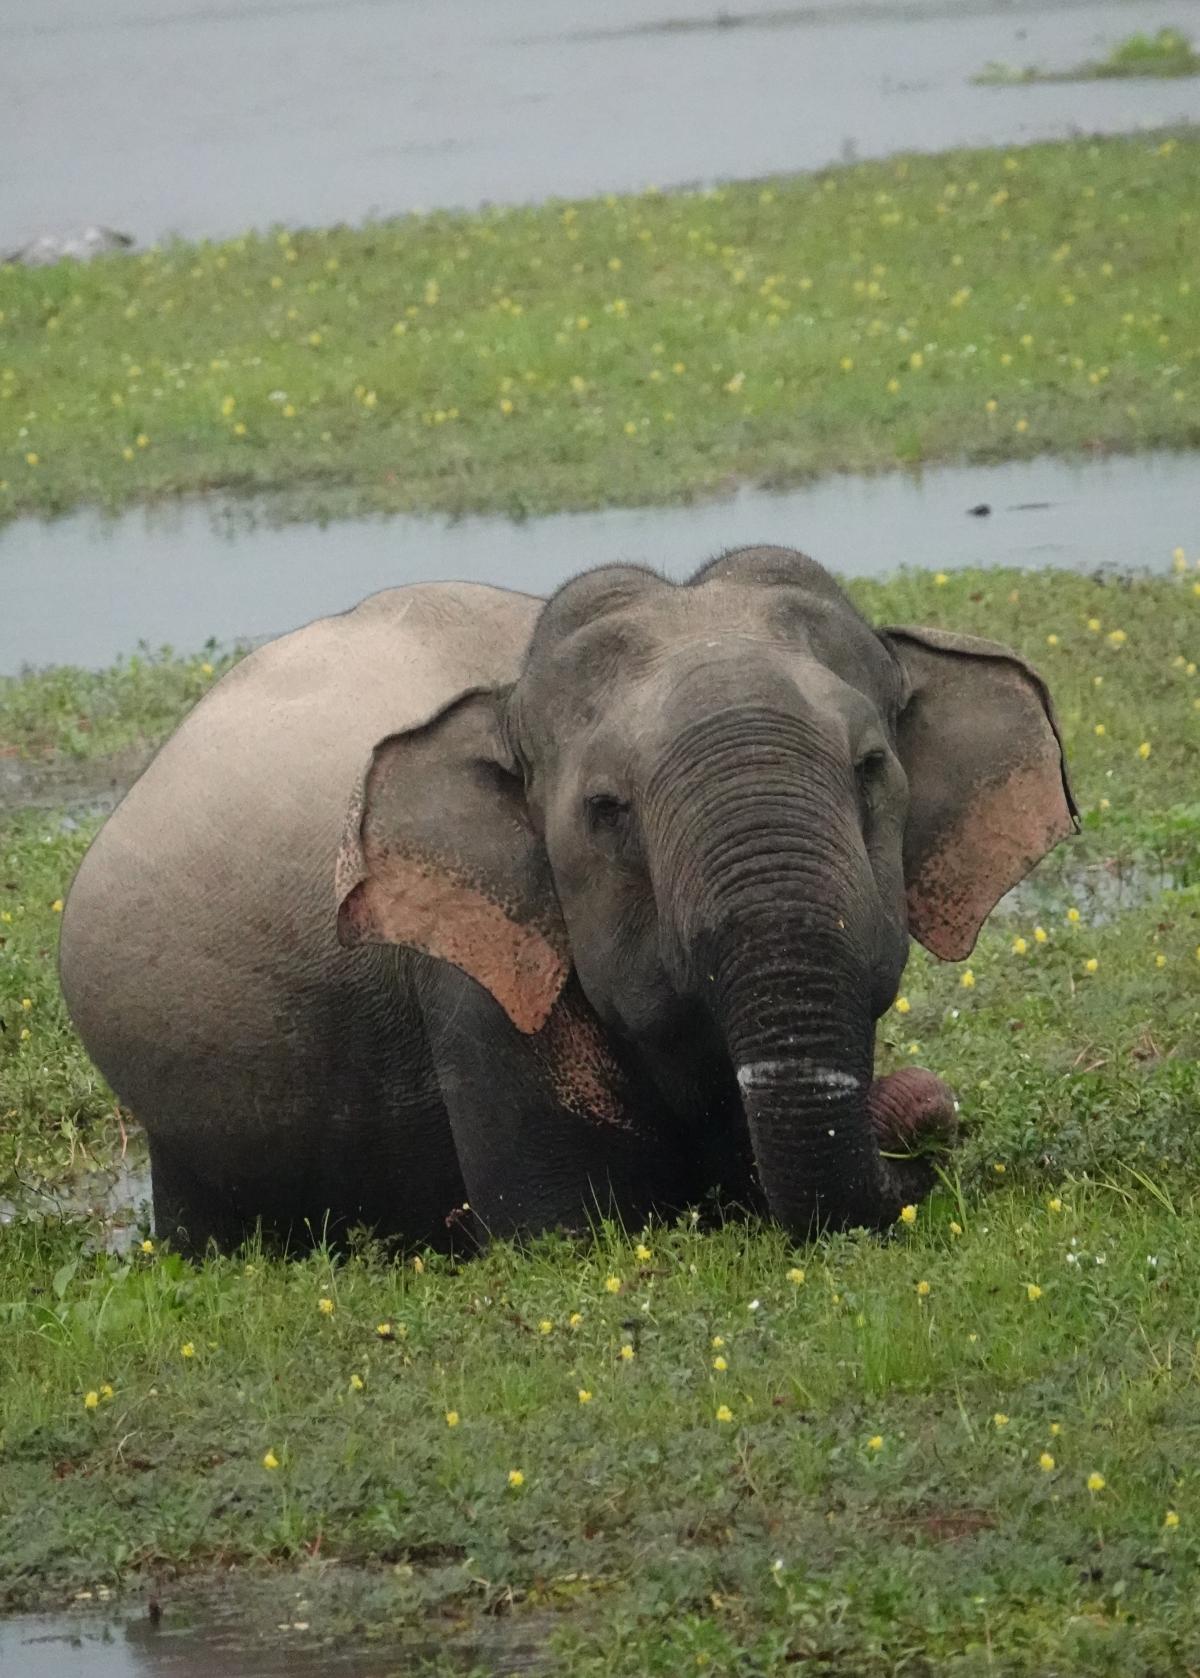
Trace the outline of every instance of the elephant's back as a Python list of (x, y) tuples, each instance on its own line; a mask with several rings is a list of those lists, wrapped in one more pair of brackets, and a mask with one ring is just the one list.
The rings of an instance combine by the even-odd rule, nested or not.
[(513, 680), (540, 604), (534, 597), (475, 584), (430, 584), (390, 590), (257, 649), (222, 678), (167, 741), (103, 827), (80, 867), (64, 912), (60, 966), (68, 1006), (85, 1044), (121, 1097), (143, 1113), (160, 1088), (208, 1062), (236, 1081), (239, 1056), (276, 1093), (284, 1059), (299, 1077), (308, 1054), (321, 1052), (321, 1032), (334, 1029), (333, 993), (361, 986), (374, 952), (341, 950), (336, 941), (334, 870), (346, 813), (371, 751), (380, 737), (425, 721), (465, 688)]

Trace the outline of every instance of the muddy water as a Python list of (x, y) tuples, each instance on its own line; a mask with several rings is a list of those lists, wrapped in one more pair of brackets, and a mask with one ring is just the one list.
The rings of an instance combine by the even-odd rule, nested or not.
[(40, 233), (100, 221), (149, 241), (167, 233), (217, 237), (271, 222), (327, 224), (417, 208), (520, 201), (812, 168), (846, 157), (1119, 131), (1197, 117), (1200, 82), (1151, 79), (1005, 88), (973, 88), (969, 78), (990, 60), (1058, 69), (1104, 54), (1117, 38), (1173, 20), (1157, 0), (711, 0), (436, 0), (40, 0), (33, 4), (0, 6), (0, 207), (0, 249)]
[[(525, 520), (397, 517), (255, 528), (246, 519), (233, 526), (217, 505), (196, 501), (109, 521), (87, 512), (48, 523), (20, 520), (0, 531), (0, 674), (55, 662), (101, 667), (144, 641), (194, 651), (212, 635), (222, 642), (276, 634), (394, 584), (431, 579), (482, 580), (543, 594), (580, 568), (616, 560), (644, 560), (679, 578), (725, 546), (775, 541), (800, 547), (842, 575), (885, 575), (904, 565), (948, 569), (965, 566), (1164, 568), (1178, 543), (1193, 551), (1200, 542), (1200, 455), (1158, 454), (1075, 463), (1052, 459), (871, 477), (835, 476), (780, 495), (750, 489), (723, 501), (655, 509), (620, 509)], [(969, 507), (989, 505), (987, 517), (971, 517)]]
[(398, 1644), (389, 1648), (313, 1647), (310, 1625), (302, 1620), (279, 1623), (272, 1634), (253, 1635), (244, 1627), (223, 1625), (219, 1609), (213, 1619), (178, 1618), (169, 1610), (157, 1624), (144, 1613), (119, 1615), (92, 1612), (18, 1617), (0, 1622), (0, 1672), (7, 1678), (415, 1678), (422, 1672), (485, 1671), (496, 1677), (530, 1671), (536, 1659), (535, 1646), (522, 1635), (502, 1635)]

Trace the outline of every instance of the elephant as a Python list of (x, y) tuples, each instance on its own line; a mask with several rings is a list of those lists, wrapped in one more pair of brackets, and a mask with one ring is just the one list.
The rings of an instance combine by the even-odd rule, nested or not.
[(678, 584), (641, 565), (583, 571), (547, 599), (482, 584), (426, 583), (391, 589), (261, 647), (218, 680), (158, 753), (92, 842), (70, 891), (61, 927), (60, 976), (70, 1015), (91, 1057), (148, 1134), (156, 1231), (186, 1250), (234, 1246), (257, 1228), (274, 1241), (307, 1242), (363, 1227), (408, 1247), (471, 1248), (489, 1238), (676, 1213), (712, 1197), (779, 1223), (796, 1242), (825, 1229), (884, 1228), (931, 1186), (927, 1141), (946, 1142), (956, 1105), (942, 1082), (916, 1066), (874, 1079), (875, 1024), (894, 1001), (913, 937), (947, 961), (967, 957), (990, 910), (1078, 821), (1050, 696), (1040, 676), (1008, 648), (935, 628), (873, 628), (830, 573), (799, 551), (765, 545), (727, 551)]

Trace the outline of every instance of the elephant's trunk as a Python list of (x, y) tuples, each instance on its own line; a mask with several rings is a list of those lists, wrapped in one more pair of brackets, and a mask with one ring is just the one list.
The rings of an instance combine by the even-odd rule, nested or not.
[(686, 729), (653, 786), (654, 867), (658, 902), (684, 906), (665, 919), (663, 957), (682, 987), (701, 997), (724, 1037), (741, 1092), (759, 1182), (771, 1214), (798, 1239), (821, 1227), (878, 1226), (894, 1220), (902, 1201), (898, 1180), (880, 1155), (868, 1106), (872, 1078), (874, 1029), (871, 975), (872, 919), (880, 910), (861, 835), (853, 771), (845, 745), (828, 739), (806, 718), (743, 707)]

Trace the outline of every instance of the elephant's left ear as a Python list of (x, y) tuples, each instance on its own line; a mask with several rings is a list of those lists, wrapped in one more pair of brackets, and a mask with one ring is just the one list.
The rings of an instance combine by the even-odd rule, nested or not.
[(477, 690), (463, 694), (425, 724), (385, 738), (376, 747), (350, 811), (337, 864), (338, 934), (341, 944), (396, 943), (449, 962), (471, 976), (494, 996), (520, 1031), (533, 1034), (545, 1023), (570, 973), (569, 944), (544, 846), (531, 823), (522, 780), (505, 741), (495, 692)]
[(1078, 829), (1077, 813), (1068, 782), (1062, 745), (1048, 689), (1035, 671), (1010, 649), (984, 640), (927, 628), (890, 628), (880, 632), (905, 674), (905, 692), (897, 724), (897, 750), (908, 776), (910, 797), (904, 844), (904, 864), (911, 934), (942, 959), (957, 960), (969, 955), (989, 911), (1055, 844)]

